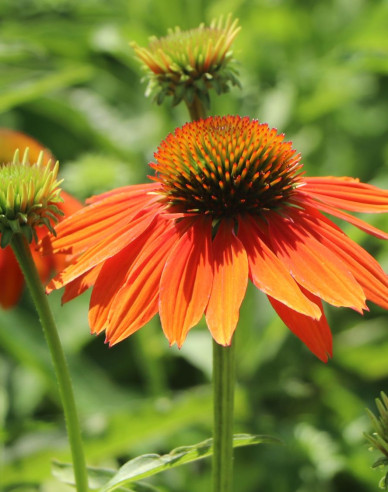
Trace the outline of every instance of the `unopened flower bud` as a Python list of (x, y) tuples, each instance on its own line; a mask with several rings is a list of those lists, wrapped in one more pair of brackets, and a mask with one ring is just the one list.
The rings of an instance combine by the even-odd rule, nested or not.
[(237, 72), (233, 65), (231, 45), (240, 29), (237, 25), (237, 21), (228, 16), (225, 21), (221, 19), (213, 21), (208, 28), (203, 24), (194, 29), (183, 31), (178, 27), (169, 31), (165, 37), (157, 38), (152, 36), (148, 48), (140, 47), (135, 42), (131, 44), (137, 56), (144, 64), (149, 82), (146, 94), (154, 96), (157, 103), (161, 104), (166, 96), (172, 96), (174, 106), (182, 100), (191, 105), (197, 97), (205, 107), (209, 107), (209, 92), (212, 88), (219, 94), (229, 91), (230, 85), (240, 85), (237, 76)]
[(3, 249), (9, 244), (14, 234), (23, 234), (30, 243), (33, 238), (37, 239), (36, 228), (40, 226), (45, 226), (54, 234), (53, 225), (63, 213), (58, 207), (59, 203), (63, 201), (60, 195), (61, 190), (59, 186), (61, 182), (57, 180), (58, 162), (53, 166), (50, 161), (47, 165), (43, 161), (43, 153), (41, 153), (37, 161), (33, 163), (29, 162), (27, 149), (20, 161), (19, 156), (19, 151), (16, 151), (12, 162), (0, 164), (0, 244)]

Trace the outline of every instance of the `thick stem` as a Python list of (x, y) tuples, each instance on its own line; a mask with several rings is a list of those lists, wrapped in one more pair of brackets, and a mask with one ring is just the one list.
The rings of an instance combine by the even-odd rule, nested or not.
[(53, 316), (49, 306), (45, 292), (31, 254), (31, 252), (26, 240), (21, 234), (14, 234), (11, 245), (22, 270), (32, 298), (38, 313), (45, 337), (47, 341), (51, 355), (55, 371), (66, 422), (68, 437), (71, 450), (76, 484), (76, 488), (78, 492), (88, 492), (88, 487), (87, 474), (79, 421), (77, 413), (71, 380), (67, 364)]
[(234, 346), (233, 340), (230, 347), (225, 347), (218, 344), (213, 340), (213, 378), (214, 412), (214, 427), (213, 431), (214, 445), (212, 470), (213, 476), (213, 492), (231, 492), (233, 485), (233, 419), (235, 376)]
[(196, 121), (197, 120), (206, 118), (206, 110), (203, 104), (200, 99), (196, 96), (194, 96), (193, 101), (190, 103), (186, 101), (185, 101), (192, 121)]

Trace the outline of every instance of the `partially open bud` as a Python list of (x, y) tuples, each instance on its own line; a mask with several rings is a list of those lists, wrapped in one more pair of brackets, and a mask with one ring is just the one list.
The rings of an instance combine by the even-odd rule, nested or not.
[(53, 225), (63, 213), (57, 206), (63, 201), (60, 195), (61, 190), (59, 186), (61, 182), (57, 180), (58, 162), (54, 165), (43, 163), (43, 152), (36, 162), (30, 164), (28, 156), (28, 150), (26, 150), (21, 161), (19, 157), (19, 151), (16, 151), (12, 162), (0, 164), (0, 245), (4, 249), (10, 242), (14, 233), (22, 233), (30, 243), (34, 237), (37, 241), (36, 227), (45, 226), (54, 234)]
[(169, 31), (167, 36), (161, 38), (151, 37), (148, 48), (140, 47), (135, 42), (131, 44), (137, 56), (144, 64), (149, 82), (146, 95), (154, 95), (157, 103), (161, 104), (166, 96), (172, 96), (174, 105), (183, 100), (188, 104), (192, 104), (197, 97), (205, 107), (209, 106), (209, 92), (212, 88), (219, 94), (229, 90), (230, 85), (238, 85), (237, 72), (233, 65), (231, 45), (240, 29), (237, 25), (237, 21), (228, 16), (225, 21), (221, 19), (212, 22), (208, 28), (203, 23), (197, 28), (182, 32), (179, 27)]

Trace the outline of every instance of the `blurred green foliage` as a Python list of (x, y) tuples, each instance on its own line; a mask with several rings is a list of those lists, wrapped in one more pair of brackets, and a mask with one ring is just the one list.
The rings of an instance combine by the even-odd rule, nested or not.
[[(0, 125), (24, 131), (47, 145), (60, 161), (65, 189), (82, 199), (94, 193), (144, 180), (160, 140), (188, 119), (185, 107), (157, 106), (144, 97), (140, 66), (129, 46), (130, 40), (144, 45), (150, 35), (164, 35), (169, 27), (191, 28), (228, 12), (239, 18), (242, 29), (234, 45), (243, 87), (212, 100), (211, 114), (237, 113), (261, 119), (285, 132), (303, 156), (306, 172), (311, 175), (349, 175), (388, 188), (388, 2), (384, 0), (142, 0), (1, 0), (0, 5)], [(388, 314), (375, 306), (363, 318), (350, 310), (326, 310), (334, 333), (334, 358), (324, 366), (281, 323), (260, 293), (251, 288), (243, 305), (237, 333), (238, 384), (235, 431), (275, 435), (284, 441), (284, 446), (264, 445), (235, 450), (236, 488), (239, 492), (368, 492), (376, 490), (382, 472), (370, 468), (376, 457), (370, 453), (362, 432), (371, 430), (365, 409), (388, 384)], [(113, 468), (141, 453), (165, 453), (174, 447), (196, 443), (210, 436), (212, 415), (210, 382), (211, 340), (204, 324), (192, 331), (182, 349), (169, 348), (156, 319), (128, 340), (109, 350), (101, 337), (90, 337), (87, 322), (88, 293), (61, 308), (58, 292), (50, 296), (72, 372), (85, 435), (88, 464)], [(9, 492), (58, 492), (70, 490), (50, 476), (50, 459), (70, 460), (56, 385), (41, 330), (27, 293), (17, 308), (0, 314), (0, 489)], [(197, 492), (209, 489), (209, 463), (205, 461), (168, 471), (151, 481), (160, 491)], [(370, 251), (388, 269), (388, 247), (347, 225), (345, 231)], [(388, 231), (387, 216), (367, 217), (375, 225)]]

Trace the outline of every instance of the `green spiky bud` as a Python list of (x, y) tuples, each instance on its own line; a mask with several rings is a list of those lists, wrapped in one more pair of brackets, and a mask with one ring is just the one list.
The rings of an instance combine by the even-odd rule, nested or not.
[(58, 221), (58, 217), (63, 214), (56, 204), (63, 201), (60, 195), (61, 191), (59, 187), (60, 183), (57, 178), (59, 164), (52, 165), (43, 163), (43, 151), (39, 156), (37, 162), (30, 164), (28, 158), (28, 149), (25, 150), (22, 161), (19, 157), (19, 150), (15, 151), (13, 162), (0, 164), (0, 245), (3, 249), (9, 244), (14, 234), (23, 234), (29, 242), (37, 238), (36, 227), (45, 226), (54, 234), (53, 224)]
[(240, 85), (238, 80), (231, 49), (231, 45), (239, 31), (238, 22), (229, 15), (225, 21), (222, 17), (217, 21), (213, 21), (208, 27), (202, 24), (197, 28), (186, 31), (182, 31), (178, 26), (173, 30), (169, 30), (167, 35), (161, 38), (151, 37), (148, 48), (138, 46), (135, 42), (131, 44), (137, 56), (143, 63), (147, 74), (148, 84), (146, 95), (153, 95), (157, 103), (161, 104), (166, 96), (172, 96), (174, 106), (183, 100), (188, 104), (192, 103), (195, 98), (199, 99), (205, 107), (209, 107), (209, 92), (212, 88), (219, 94), (229, 91), (230, 85)]
[[(367, 408), (367, 412), (371, 420), (374, 431), (372, 434), (364, 434), (366, 438), (371, 445), (371, 448), (379, 451), (383, 455), (377, 459), (373, 465), (374, 468), (383, 466), (388, 467), (388, 396), (383, 392), (381, 392), (380, 397), (375, 400), (379, 415), (377, 417)], [(379, 483), (379, 488), (386, 490), (388, 489), (388, 471), (381, 479)]]

